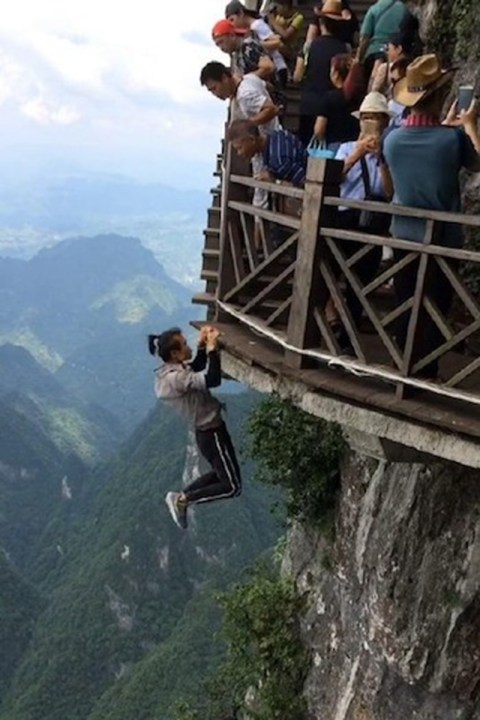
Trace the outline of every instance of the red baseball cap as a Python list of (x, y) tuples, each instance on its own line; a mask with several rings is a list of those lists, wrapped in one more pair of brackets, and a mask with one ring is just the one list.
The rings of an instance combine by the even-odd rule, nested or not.
[(226, 19), (219, 20), (213, 27), (212, 32), (213, 39), (215, 38), (227, 35), (238, 35), (244, 33), (238, 33), (232, 22)]

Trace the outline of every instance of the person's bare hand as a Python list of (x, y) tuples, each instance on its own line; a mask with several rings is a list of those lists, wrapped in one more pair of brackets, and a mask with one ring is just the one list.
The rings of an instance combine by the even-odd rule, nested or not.
[(208, 337), (208, 333), (211, 328), (211, 326), (207, 325), (205, 325), (201, 328), (198, 340), (198, 346), (201, 347), (205, 346), (207, 342)]
[(318, 137), (323, 138), (325, 129), (324, 126), (325, 124), (322, 117), (317, 117), (316, 121), (315, 122), (314, 129), (313, 133), (315, 137), (320, 138)]
[(477, 102), (474, 98), (467, 110), (462, 110), (460, 114), (460, 121), (461, 125), (465, 128), (469, 126), (476, 127), (477, 122), (478, 118), (478, 106)]
[(476, 126), (478, 115), (478, 106), (477, 102), (474, 98), (468, 110), (463, 110), (458, 113), (458, 104), (457, 99), (453, 102), (442, 124), (451, 127), (461, 127)]
[(254, 175), (254, 179), (259, 181), (266, 182), (273, 182), (274, 179), (270, 173), (267, 169), (265, 169), (260, 171)]
[(207, 339), (206, 343), (207, 351), (212, 351), (217, 349), (218, 344), (218, 340), (220, 336), (220, 332), (214, 327), (210, 326), (207, 333)]
[(366, 135), (357, 141), (356, 149), (359, 154), (363, 156), (369, 153), (378, 153), (380, 150), (380, 140), (378, 135)]
[(442, 123), (443, 125), (452, 126), (460, 126), (460, 119), (457, 113), (457, 107), (458, 105), (457, 100), (454, 100), (450, 107), (448, 112), (445, 118)]

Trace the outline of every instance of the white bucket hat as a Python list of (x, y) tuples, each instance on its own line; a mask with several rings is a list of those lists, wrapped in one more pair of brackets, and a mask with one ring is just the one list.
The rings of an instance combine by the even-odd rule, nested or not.
[(352, 115), (358, 119), (362, 113), (379, 113), (384, 114), (391, 118), (395, 115), (389, 109), (387, 100), (383, 94), (376, 91), (374, 91), (367, 94), (361, 104), (359, 110), (352, 113)]

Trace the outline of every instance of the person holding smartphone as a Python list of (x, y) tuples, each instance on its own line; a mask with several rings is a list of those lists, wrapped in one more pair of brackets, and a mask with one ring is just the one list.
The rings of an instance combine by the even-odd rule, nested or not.
[[(431, 53), (415, 59), (407, 68), (406, 75), (395, 84), (393, 91), (394, 100), (411, 111), (401, 128), (395, 130), (386, 137), (384, 144), (384, 154), (395, 190), (394, 203), (411, 207), (456, 213), (461, 211), (461, 196), (459, 175), (462, 168), (480, 173), (480, 138), (477, 125), (478, 112), (475, 102), (471, 103), (469, 109), (458, 114), (457, 102), (453, 105), (444, 123), (441, 122), (442, 108), (451, 88), (455, 70), (442, 68), (439, 58)], [(437, 271), (435, 263), (430, 262), (425, 281), (425, 293), (444, 316), (448, 315), (452, 299), (452, 287), (444, 273)], [(413, 362), (428, 355), (445, 340), (437, 325), (422, 306), (418, 323), (422, 331), (415, 340)], [(427, 222), (420, 218), (395, 216), (392, 222), (392, 236), (423, 244)], [(419, 261), (415, 260), (395, 275), (394, 282), (399, 306), (414, 296)], [(439, 226), (433, 240), (434, 244), (459, 248), (463, 243), (462, 225), (445, 223)], [(400, 347), (405, 347), (410, 313), (403, 313), (398, 323), (397, 337)], [(419, 375), (433, 380), (438, 375), (438, 362), (434, 361), (420, 371)], [(405, 258), (405, 251), (394, 250), (395, 260)]]
[(148, 335), (148, 344), (150, 353), (161, 358), (164, 364), (156, 371), (155, 388), (156, 395), (185, 418), (195, 430), (197, 444), (201, 453), (212, 468), (181, 490), (167, 492), (165, 499), (170, 515), (177, 526), (183, 529), (187, 528), (187, 510), (192, 505), (240, 496), (242, 485), (241, 474), (234, 447), (222, 415), (222, 403), (211, 394), (211, 389), (221, 384), (221, 364), (218, 349), (219, 330), (207, 325), (202, 328), (199, 336), (196, 356), (192, 361), (192, 351), (180, 328), (171, 328), (158, 335)]
[[(388, 202), (393, 192), (390, 175), (387, 171), (382, 153), (382, 138), (391, 117), (386, 98), (378, 92), (371, 92), (364, 99), (358, 111), (353, 112), (354, 117), (360, 122), (360, 132), (357, 139), (342, 143), (338, 148), (335, 159), (343, 162), (343, 180), (340, 186), (340, 197), (350, 200), (371, 200)], [(359, 210), (340, 206), (336, 216), (336, 227), (348, 230), (359, 230), (380, 236), (388, 234), (389, 217), (382, 214), (371, 214), (368, 224)], [(382, 255), (382, 246), (373, 246), (355, 265), (355, 271), (360, 282), (364, 286), (368, 285), (378, 272)], [(354, 355), (348, 334), (344, 328), (333, 301), (328, 299), (325, 309), (325, 317), (342, 353)], [(352, 287), (348, 282), (345, 289), (345, 301), (357, 329), (364, 309)], [(340, 240), (342, 251), (346, 257), (350, 257), (360, 249), (357, 242)]]

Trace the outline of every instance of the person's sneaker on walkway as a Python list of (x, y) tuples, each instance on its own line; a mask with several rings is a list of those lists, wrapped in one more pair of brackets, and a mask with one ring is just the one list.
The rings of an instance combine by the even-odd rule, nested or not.
[(181, 493), (173, 492), (168, 492), (165, 498), (165, 501), (171, 516), (176, 525), (182, 529), (186, 529), (188, 525), (187, 518), (187, 502), (181, 499)]

